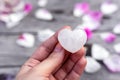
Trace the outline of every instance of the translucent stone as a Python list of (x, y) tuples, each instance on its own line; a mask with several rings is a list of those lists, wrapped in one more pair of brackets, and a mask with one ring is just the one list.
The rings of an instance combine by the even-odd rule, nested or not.
[(86, 58), (87, 60), (87, 64), (85, 68), (85, 71), (88, 73), (94, 73), (100, 70), (101, 68), (100, 62), (99, 64), (94, 58), (88, 56)]
[(109, 15), (112, 14), (118, 10), (118, 6), (117, 5), (113, 3), (109, 0), (110, 1), (107, 1), (102, 4), (100, 10), (101, 8), (101, 12), (105, 15)]
[(63, 30), (59, 32), (58, 37), (59, 42), (63, 48), (72, 53), (74, 53), (80, 50), (86, 42), (87, 40), (87, 36), (84, 30), (80, 29), (77, 29), (72, 31), (68, 29), (63, 29)]
[(96, 59), (97, 60), (103, 60), (109, 57), (110, 55), (109, 51), (108, 51), (103, 47), (97, 44), (93, 44), (92, 49), (91, 53), (92, 51), (92, 57)]
[(23, 33), (25, 34), (20, 35), (17, 41), (17, 44), (24, 47), (29, 48), (33, 47), (35, 42), (35, 38), (34, 35), (27, 33)]
[(103, 62), (106, 66), (111, 72), (120, 72), (120, 56), (118, 55), (114, 55), (110, 56), (110, 57), (105, 59)]
[(39, 30), (38, 33), (38, 37), (39, 41), (43, 42), (44, 41), (50, 38), (55, 32), (49, 29), (44, 29), (46, 30)]
[(47, 21), (52, 20), (53, 20), (53, 16), (48, 10), (44, 9), (39, 9), (35, 14), (36, 18), (43, 20), (49, 20)]

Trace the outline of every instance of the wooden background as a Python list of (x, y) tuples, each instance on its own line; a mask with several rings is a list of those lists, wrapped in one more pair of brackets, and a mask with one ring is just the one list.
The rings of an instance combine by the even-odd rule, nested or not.
[[(99, 10), (99, 7), (104, 0), (49, 0), (49, 3), (46, 8), (52, 12), (55, 18), (55, 20), (53, 21), (47, 21), (37, 20), (34, 16), (34, 12), (39, 8), (37, 5), (37, 0), (26, 0), (26, 2), (29, 2), (33, 4), (34, 8), (34, 9), (28, 16), (23, 19), (19, 25), (14, 28), (10, 29), (7, 29), (3, 23), (0, 23), (0, 73), (13, 73), (13, 74), (17, 72), (22, 64), (26, 61), (29, 57), (40, 44), (40, 43), (37, 39), (37, 31), (43, 29), (49, 28), (55, 31), (61, 27), (67, 25), (69, 25), (73, 27), (73, 29), (79, 24), (82, 22), (81, 19), (77, 18), (75, 18), (72, 14), (73, 7), (76, 2), (82, 2), (86, 1), (90, 3), (92, 9), (95, 10)], [(120, 35), (116, 35), (118, 36), (116, 41), (114, 43), (110, 44), (105, 43), (104, 41), (99, 38), (99, 33), (106, 32), (112, 32), (113, 27), (120, 21), (120, 8), (116, 13), (110, 16), (110, 19), (103, 19), (103, 25), (96, 31), (95, 31), (92, 39), (87, 42), (90, 43), (96, 43), (100, 44), (110, 51), (111, 54), (116, 54), (113, 48), (113, 45), (119, 42), (120, 42)], [(90, 74), (84, 73), (81, 79), (82, 80), (120, 80), (120, 73), (111, 73), (105, 68), (107, 67), (102, 66), (102, 69), (98, 72), (94, 74)], [(36, 40), (35, 45), (33, 48), (23, 48), (19, 46), (16, 44), (16, 40), (20, 34), (25, 33), (23, 32), (28, 32), (33, 34), (36, 36)], [(116, 4), (120, 7), (120, 0), (113, 0)], [(60, 13), (57, 12), (60, 11)]]

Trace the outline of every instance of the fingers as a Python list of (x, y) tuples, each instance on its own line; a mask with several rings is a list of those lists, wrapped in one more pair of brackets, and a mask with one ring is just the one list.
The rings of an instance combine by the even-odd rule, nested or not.
[(80, 80), (81, 75), (83, 72), (87, 62), (86, 61), (85, 57), (82, 57), (76, 64), (73, 68), (73, 70), (68, 74), (64, 80)]
[(70, 29), (70, 27), (68, 26), (66, 26), (64, 27), (59, 30), (51, 37), (41, 45), (29, 59), (27, 62), (26, 60), (26, 62), (22, 67), (20, 71), (20, 73), (24, 73), (30, 70), (35, 66), (40, 63), (40, 61), (44, 60), (46, 58), (50, 55), (50, 51), (51, 53), (58, 42), (57, 38), (58, 36), (59, 31), (66, 28)]
[(34, 68), (33, 67), (33, 72), (35, 69), (35, 73), (42, 75), (48, 75), (52, 73), (62, 62), (64, 58), (64, 54), (65, 56), (64, 51), (64, 49), (60, 46), (62, 45), (58, 44), (57, 45), (54, 50), (52, 54), (46, 59), (43, 61), (38, 65)]
[(57, 79), (58, 80), (64, 79), (67, 75), (73, 68), (74, 66), (77, 62), (77, 61), (81, 59), (81, 57), (83, 57), (85, 53), (84, 48), (81, 49), (81, 50), (74, 54), (71, 54), (65, 63), (61, 68), (62, 69), (60, 69), (56, 72), (55, 76)]
[(59, 31), (66, 28), (70, 29), (70, 27), (68, 26), (66, 26), (64, 27), (59, 30), (50, 38), (43, 43), (42, 44), (35, 52), (32, 56), (32, 58), (36, 59), (37, 60), (41, 61), (48, 57), (49, 55), (53, 50), (58, 42), (58, 39), (57, 39)]

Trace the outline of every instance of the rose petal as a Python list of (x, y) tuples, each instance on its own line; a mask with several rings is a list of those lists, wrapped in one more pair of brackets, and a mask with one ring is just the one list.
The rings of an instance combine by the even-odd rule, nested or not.
[(89, 4), (85, 2), (81, 3), (79, 3), (75, 4), (74, 11), (73, 10), (73, 15), (76, 17), (80, 17), (84, 14), (88, 13), (90, 9)]
[(107, 32), (103, 32), (105, 33), (100, 34), (101, 37), (105, 42), (110, 43), (114, 42), (116, 38), (116, 35), (112, 34), (114, 33)]
[(103, 62), (106, 66), (111, 72), (120, 72), (120, 56), (118, 55), (114, 55), (110, 56), (110, 57), (105, 59)]

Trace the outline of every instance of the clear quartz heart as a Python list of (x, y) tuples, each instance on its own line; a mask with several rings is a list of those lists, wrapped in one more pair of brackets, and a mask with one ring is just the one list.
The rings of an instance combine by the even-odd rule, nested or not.
[(58, 38), (59, 42), (64, 49), (72, 53), (74, 53), (81, 49), (86, 42), (87, 40), (87, 36), (84, 30), (80, 29), (75, 29), (77, 30), (72, 31), (68, 29), (63, 29), (65, 30), (60, 31), (58, 35)]

